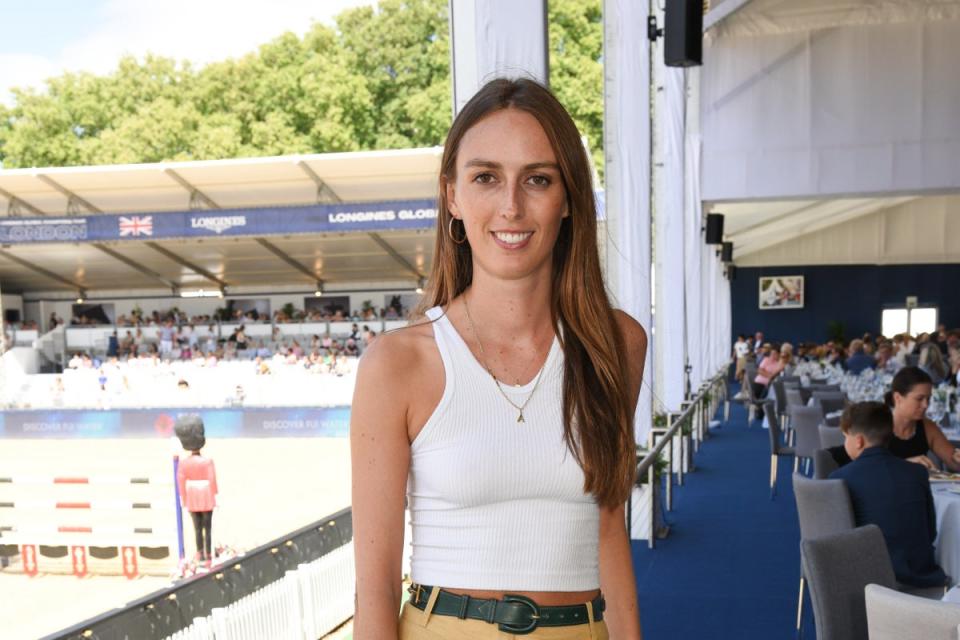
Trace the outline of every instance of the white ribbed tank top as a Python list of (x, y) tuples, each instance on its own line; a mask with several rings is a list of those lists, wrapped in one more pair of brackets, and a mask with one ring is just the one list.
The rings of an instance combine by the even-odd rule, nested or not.
[[(583, 591), (599, 588), (598, 546), (600, 509), (592, 495), (583, 493), (584, 474), (566, 447), (563, 437), (562, 397), (563, 353), (555, 337), (539, 384), (524, 411), (525, 422), (517, 423), (518, 411), (507, 403), (486, 371), (439, 307), (428, 310), (446, 376), (442, 399), (412, 444), (407, 496), (412, 532), (411, 578), (418, 584), (459, 588), (526, 591)], [(533, 390), (535, 380), (521, 387), (501, 385), (514, 402), (520, 406)]]

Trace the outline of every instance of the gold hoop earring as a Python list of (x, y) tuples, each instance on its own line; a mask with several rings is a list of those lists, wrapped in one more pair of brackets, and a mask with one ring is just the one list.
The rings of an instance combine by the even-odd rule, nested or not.
[(456, 245), (460, 245), (466, 242), (467, 237), (464, 228), (464, 234), (462, 238), (458, 240), (455, 236), (453, 229), (453, 224), (456, 219), (451, 215), (448, 227), (448, 232), (451, 239)]

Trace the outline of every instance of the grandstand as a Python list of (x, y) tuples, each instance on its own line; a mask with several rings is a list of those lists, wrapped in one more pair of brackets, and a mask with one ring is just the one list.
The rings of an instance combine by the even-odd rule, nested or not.
[[(349, 505), (349, 467), (345, 437), (358, 356), (378, 334), (404, 325), (429, 269), (439, 148), (147, 165), (0, 171), (0, 277), (6, 323), (0, 386), (0, 432), (4, 439), (0, 476), (21, 480), (1, 485), (4, 502), (37, 507), (0, 513), (0, 547), (6, 567), (0, 571), (5, 593), (16, 593), (8, 604), (27, 611), (39, 592), (65, 603), (55, 614), (45, 613), (9, 630), (18, 638), (51, 632), (162, 587), (177, 568), (176, 548), (165, 565), (140, 555), (137, 572), (160, 576), (127, 580), (115, 555), (94, 556), (94, 546), (120, 549), (131, 542), (111, 533), (127, 523), (164, 532), (175, 525), (173, 511), (158, 511), (150, 524), (131, 512), (61, 514), (36, 510), (66, 494), (35, 488), (54, 477), (153, 477), (162, 481), (179, 446), (170, 440), (173, 418), (187, 410), (203, 417), (224, 490), (214, 529), (217, 542), (238, 551), (251, 550)], [(94, 484), (87, 494), (77, 488), (69, 500), (114, 505), (123, 498), (114, 484)], [(97, 589), (87, 589), (72, 575), (78, 568), (58, 555), (57, 547), (86, 550), (84, 569), (96, 575)], [(26, 578), (21, 548), (36, 541), (39, 577)], [(106, 537), (56, 531), (62, 524), (102, 531), (104, 523), (113, 523)], [(253, 485), (245, 480), (266, 458), (279, 461)], [(192, 557), (192, 536), (186, 535), (186, 558)], [(165, 504), (166, 487), (150, 501)]]

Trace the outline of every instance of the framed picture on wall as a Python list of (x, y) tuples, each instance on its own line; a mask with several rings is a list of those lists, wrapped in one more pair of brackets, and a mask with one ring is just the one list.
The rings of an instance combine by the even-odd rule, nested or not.
[(804, 276), (760, 276), (759, 281), (759, 310), (787, 309), (802, 309), (804, 305)]

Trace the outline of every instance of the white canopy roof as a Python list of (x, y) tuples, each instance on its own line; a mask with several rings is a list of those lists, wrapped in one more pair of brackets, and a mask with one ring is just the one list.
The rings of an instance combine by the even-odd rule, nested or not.
[[(435, 198), (442, 147), (430, 148), (149, 164), (0, 170), (0, 216), (48, 216), (113, 214), (211, 209), (250, 208), (337, 202), (377, 202)], [(173, 240), (11, 245), (0, 246), (0, 283), (5, 292), (108, 291), (181, 287), (246, 287), (299, 286), (312, 289), (319, 279), (329, 283), (409, 282), (412, 289), (429, 271), (434, 237), (431, 228), (400, 231), (333, 233), (311, 236), (285, 236)]]
[(194, 189), (221, 208), (256, 207), (315, 203), (319, 201), (359, 202), (432, 198), (436, 195), (437, 176), (442, 148), (429, 148), (167, 163), (0, 170), (0, 215), (61, 215), (71, 212), (71, 193), (78, 213), (116, 213), (188, 210)]

